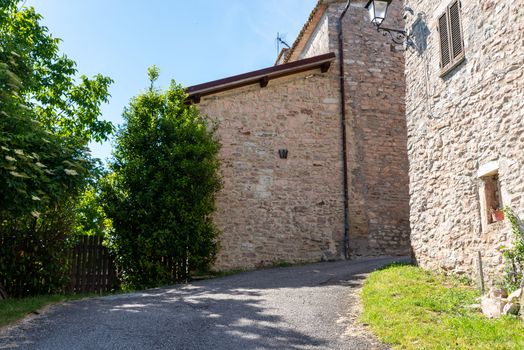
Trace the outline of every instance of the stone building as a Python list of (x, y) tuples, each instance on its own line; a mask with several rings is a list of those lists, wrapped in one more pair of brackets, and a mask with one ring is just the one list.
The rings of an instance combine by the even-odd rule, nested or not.
[[(194, 86), (188, 88), (189, 98), (204, 114), (219, 122), (218, 134), (222, 145), (221, 157), (224, 186), (218, 197), (218, 208), (214, 219), (222, 231), (221, 248), (216, 264), (216, 269), (253, 268), (281, 262), (304, 262), (381, 255), (409, 255), (409, 200), (406, 144), (404, 59), (402, 46), (396, 46), (377, 32), (369, 22), (364, 0), (354, 1), (342, 20), (343, 65), (339, 65), (339, 20), (347, 1), (320, 0), (291, 48), (282, 52), (275, 66), (264, 69)], [(403, 28), (400, 1), (395, 1), (388, 20), (391, 27)]]
[(484, 267), (485, 279), (489, 282), (496, 282), (503, 265), (501, 247), (511, 244), (510, 227), (497, 210), (507, 205), (522, 219), (524, 212), (524, 0), (406, 0), (414, 15), (407, 15), (406, 26), (412, 33), (419, 50), (406, 50), (406, 103), (411, 205), (411, 239), (415, 255), (420, 265), (427, 268), (448, 270), (479, 277), (479, 254)]

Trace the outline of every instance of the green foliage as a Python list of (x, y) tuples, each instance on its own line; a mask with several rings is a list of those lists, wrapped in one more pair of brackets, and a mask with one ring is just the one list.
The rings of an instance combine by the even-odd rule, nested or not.
[(154, 66), (149, 67), (147, 71), (149, 79), (150, 79), (150, 90), (153, 90), (154, 86), (154, 84), (158, 78), (160, 73), (160, 69), (155, 65), (152, 65)]
[(110, 123), (98, 120), (101, 103), (107, 101), (110, 78), (98, 76), (91, 80), (81, 76), (79, 84), (75, 83), (75, 62), (60, 54), (58, 46), (60, 41), (49, 34), (47, 28), (39, 24), (41, 17), (33, 8), (18, 8), (19, 0), (4, 0), (0, 5), (0, 111), (0, 172), (1, 178), (0, 217), (23, 215), (53, 206), (63, 198), (68, 199), (76, 194), (93, 168), (93, 163), (85, 147), (89, 141), (106, 139), (113, 128)]
[(97, 76), (91, 80), (82, 76), (77, 84), (75, 62), (59, 54), (58, 45), (60, 41), (49, 34), (47, 29), (39, 24), (41, 17), (31, 8), (18, 8), (21, 2), (14, 0), (5, 0), (0, 3), (0, 284), (4, 286), (7, 292), (13, 295), (24, 295), (61, 291), (67, 281), (66, 240), (74, 226), (74, 208), (77, 198), (96, 170), (95, 163), (89, 154), (86, 145), (90, 140), (104, 140), (113, 129), (110, 123), (98, 120), (101, 103), (107, 101), (110, 79), (102, 76)]
[(112, 228), (111, 220), (108, 219), (103, 209), (102, 200), (100, 196), (100, 190), (98, 184), (89, 184), (81, 195), (75, 210), (76, 220), (76, 225), (74, 231), (75, 236), (92, 235), (107, 237)]
[[(77, 188), (82, 185), (89, 173), (92, 163), (82, 149), (77, 149), (69, 146), (66, 140), (44, 130), (40, 124), (32, 119), (30, 110), (25, 109), (21, 106), (17, 108), (12, 107), (8, 98), (0, 95), (0, 101), (7, 102), (0, 107), (1, 116), (0, 121), (0, 218), (14, 217), (31, 214), (35, 216), (61, 199), (69, 197), (75, 193)], [(0, 83), (3, 81), (0, 75)]]
[(113, 130), (113, 126), (110, 122), (99, 120), (101, 104), (108, 101), (108, 89), (113, 80), (98, 74), (91, 79), (80, 75), (78, 83), (76, 77), (77, 72), (75, 62), (59, 52), (60, 39), (55, 38), (49, 33), (47, 28), (40, 24), (41, 15), (36, 13), (34, 8), (23, 8), (19, 10), (20, 0), (4, 0), (0, 5), (0, 47), (2, 56), (15, 54), (17, 58), (17, 63), (11, 67), (12, 73), (20, 79), (20, 90), (16, 96), (19, 101), (33, 110), (37, 120), (41, 122), (45, 129), (59, 136), (66, 136), (69, 143), (75, 143), (76, 147), (85, 145), (92, 140), (98, 141), (105, 140)]
[(393, 266), (371, 274), (364, 284), (362, 295), (364, 310), (361, 321), (368, 324), (381, 341), (393, 345), (393, 349), (497, 349), (522, 349), (524, 345), (524, 324), (517, 318), (508, 316), (497, 320), (486, 319), (479, 311), (467, 306), (477, 303), (480, 292), (454, 278), (426, 271), (413, 266)]
[(0, 229), (0, 282), (10, 296), (18, 297), (22, 296), (55, 293), (63, 293), (69, 277), (67, 257), (68, 253), (66, 239), (74, 222), (74, 207), (72, 203), (61, 203), (64, 207), (57, 206), (53, 209), (48, 209), (37, 218), (29, 216), (3, 219)]
[[(118, 132), (111, 168), (113, 172), (104, 182), (104, 208), (112, 221), (114, 230), (111, 241), (125, 285), (130, 288), (150, 287), (174, 282), (174, 278), (161, 261), (163, 257), (173, 258), (181, 265), (188, 264), (188, 270), (203, 269), (212, 262), (217, 250), (217, 231), (210, 217), (215, 207), (215, 194), (220, 187), (218, 154), (219, 144), (215, 139), (215, 129), (209, 127), (208, 121), (193, 107), (185, 104), (187, 95), (182, 87), (172, 82), (166, 92), (152, 88), (132, 99), (129, 106), (124, 112), (125, 125)], [(158, 75), (158, 70), (154, 68), (149, 70), (152, 84)]]
[(32, 111), (16, 101), (18, 83), (17, 78), (8, 71), (12, 61), (0, 62), (0, 81), (6, 88), (1, 95), (0, 142), (1, 153), (0, 162), (0, 283), (10, 295), (28, 295), (61, 291), (67, 280), (66, 248), (65, 244), (66, 234), (71, 226), (71, 202), (85, 182), (92, 164), (85, 156), (82, 149), (74, 149), (64, 138), (44, 130), (41, 125), (32, 118)]
[(518, 218), (508, 206), (503, 209), (505, 217), (510, 223), (514, 240), (513, 246), (504, 250), (505, 265), (505, 270), (503, 282), (503, 287), (510, 292), (515, 290), (522, 286), (524, 269), (524, 229)]

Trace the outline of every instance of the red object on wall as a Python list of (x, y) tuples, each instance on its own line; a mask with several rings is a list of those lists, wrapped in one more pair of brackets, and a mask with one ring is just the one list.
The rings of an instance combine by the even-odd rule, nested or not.
[(504, 212), (501, 210), (495, 210), (497, 211), (492, 212), (492, 218), (494, 222), (504, 221)]

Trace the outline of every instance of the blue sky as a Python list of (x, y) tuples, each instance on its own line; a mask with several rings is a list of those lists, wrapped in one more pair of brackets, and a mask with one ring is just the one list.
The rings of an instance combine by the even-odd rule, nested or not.
[[(43, 22), (54, 36), (62, 39), (61, 51), (77, 62), (79, 73), (91, 76), (100, 72), (116, 80), (110, 91), (112, 96), (108, 105), (104, 106), (102, 118), (117, 124), (122, 123), (121, 114), (129, 99), (147, 87), (146, 68), (155, 63), (161, 70), (159, 85), (166, 88), (172, 78), (187, 86), (270, 66), (275, 62), (276, 54), (276, 32), (285, 33), (287, 40), (291, 45), (317, 0), (148, 0), (27, 0), (26, 5), (35, 7), (44, 17)], [(106, 160), (110, 155), (111, 149), (110, 144), (91, 144), (93, 155)]]

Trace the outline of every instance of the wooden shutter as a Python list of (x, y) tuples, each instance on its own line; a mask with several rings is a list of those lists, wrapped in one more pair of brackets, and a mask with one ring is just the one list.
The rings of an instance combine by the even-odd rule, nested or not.
[(463, 41), (462, 28), (460, 14), (460, 2), (456, 0), (449, 8), (449, 26), (451, 31), (450, 34), (452, 46), (452, 59), (454, 60), (461, 56), (464, 52), (463, 45)]
[(438, 29), (440, 36), (440, 40), (441, 62), (441, 69), (445, 69), (449, 65), (451, 61), (451, 56), (449, 39), (448, 22), (448, 17), (446, 11), (439, 19), (438, 25)]
[(461, 5), (459, 0), (454, 0), (447, 8), (444, 14), (441, 15), (438, 19), (438, 29), (440, 42), (441, 64), (440, 62), (441, 74), (439, 75), (443, 76), (456, 67), (464, 60), (465, 56), (463, 35), (460, 10)]

